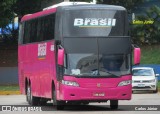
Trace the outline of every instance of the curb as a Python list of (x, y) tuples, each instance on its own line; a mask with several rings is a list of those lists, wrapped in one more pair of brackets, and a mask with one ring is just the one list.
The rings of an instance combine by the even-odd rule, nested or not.
[(19, 95), (20, 93), (20, 91), (0, 91), (0, 95)]

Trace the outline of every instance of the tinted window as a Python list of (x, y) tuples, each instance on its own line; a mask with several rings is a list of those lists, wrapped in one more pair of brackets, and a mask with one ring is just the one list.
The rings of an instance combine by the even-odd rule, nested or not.
[(66, 60), (67, 62), (66, 61), (65, 73), (67, 75), (71, 75), (88, 76), (111, 76), (111, 73), (117, 76), (126, 75), (126, 74), (130, 74), (130, 55), (121, 55), (123, 54), (115, 55), (99, 55), (91, 53), (85, 54), (87, 53), (75, 53), (73, 54), (67, 54)]
[(24, 23), (20, 23), (19, 26), (19, 33), (18, 44), (22, 44), (23, 42), (24, 30)]
[(55, 20), (55, 14), (51, 14), (53, 15), (50, 15), (42, 17), (28, 21), (25, 22), (24, 34), (24, 38), (23, 42), (24, 44), (28, 43), (37, 42), (48, 40), (50, 40), (54, 38), (54, 34)]

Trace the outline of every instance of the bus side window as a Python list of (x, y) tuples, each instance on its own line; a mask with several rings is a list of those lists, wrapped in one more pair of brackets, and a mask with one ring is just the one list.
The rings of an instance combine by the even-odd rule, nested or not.
[(24, 23), (26, 24), (23, 26), (25, 26), (24, 31), (24, 38), (23, 43), (25, 44), (30, 42), (30, 22), (29, 21)]
[(46, 37), (47, 39), (45, 40), (49, 40), (54, 39), (54, 32), (55, 28), (54, 30), (55, 24), (55, 14), (51, 14), (53, 15), (48, 16), (48, 28)]
[(24, 36), (23, 43), (26, 44), (26, 43), (39, 42), (49, 40), (54, 39), (54, 35), (55, 19), (55, 14), (50, 14), (52, 15), (49, 15), (45, 17), (40, 17), (36, 19), (30, 20), (25, 22), (24, 29)]
[(23, 44), (24, 31), (24, 22), (20, 23), (19, 27), (19, 31), (18, 44)]
[(55, 14), (51, 14), (53, 15), (46, 16), (44, 19), (44, 22), (43, 29), (44, 27), (43, 31), (44, 35), (44, 39), (42, 40), (49, 40), (54, 39), (54, 34), (55, 20)]

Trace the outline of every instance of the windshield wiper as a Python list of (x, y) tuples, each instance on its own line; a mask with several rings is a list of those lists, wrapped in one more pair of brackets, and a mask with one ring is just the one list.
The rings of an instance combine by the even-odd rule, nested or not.
[(107, 73), (113, 76), (118, 77), (119, 77), (119, 76), (108, 71), (104, 71)]
[(94, 70), (92, 73), (93, 76), (100, 76), (101, 72), (100, 74), (100, 71), (105, 72), (115, 77), (119, 77), (119, 76), (108, 71), (104, 70)]

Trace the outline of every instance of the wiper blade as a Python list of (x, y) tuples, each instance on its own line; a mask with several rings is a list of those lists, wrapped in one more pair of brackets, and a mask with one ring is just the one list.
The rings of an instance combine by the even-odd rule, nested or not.
[(104, 71), (107, 73), (113, 75), (111, 76), (119, 77), (119, 76), (108, 71)]
[(109, 74), (115, 77), (119, 77), (119, 76), (110, 72), (106, 70), (98, 70), (100, 71), (96, 70), (92, 72), (92, 75), (95, 76), (100, 76), (101, 73), (99, 72), (101, 71)]
[(101, 67), (100, 71), (105, 72), (115, 77), (119, 77), (119, 75), (114, 74), (107, 70), (103, 67)]

